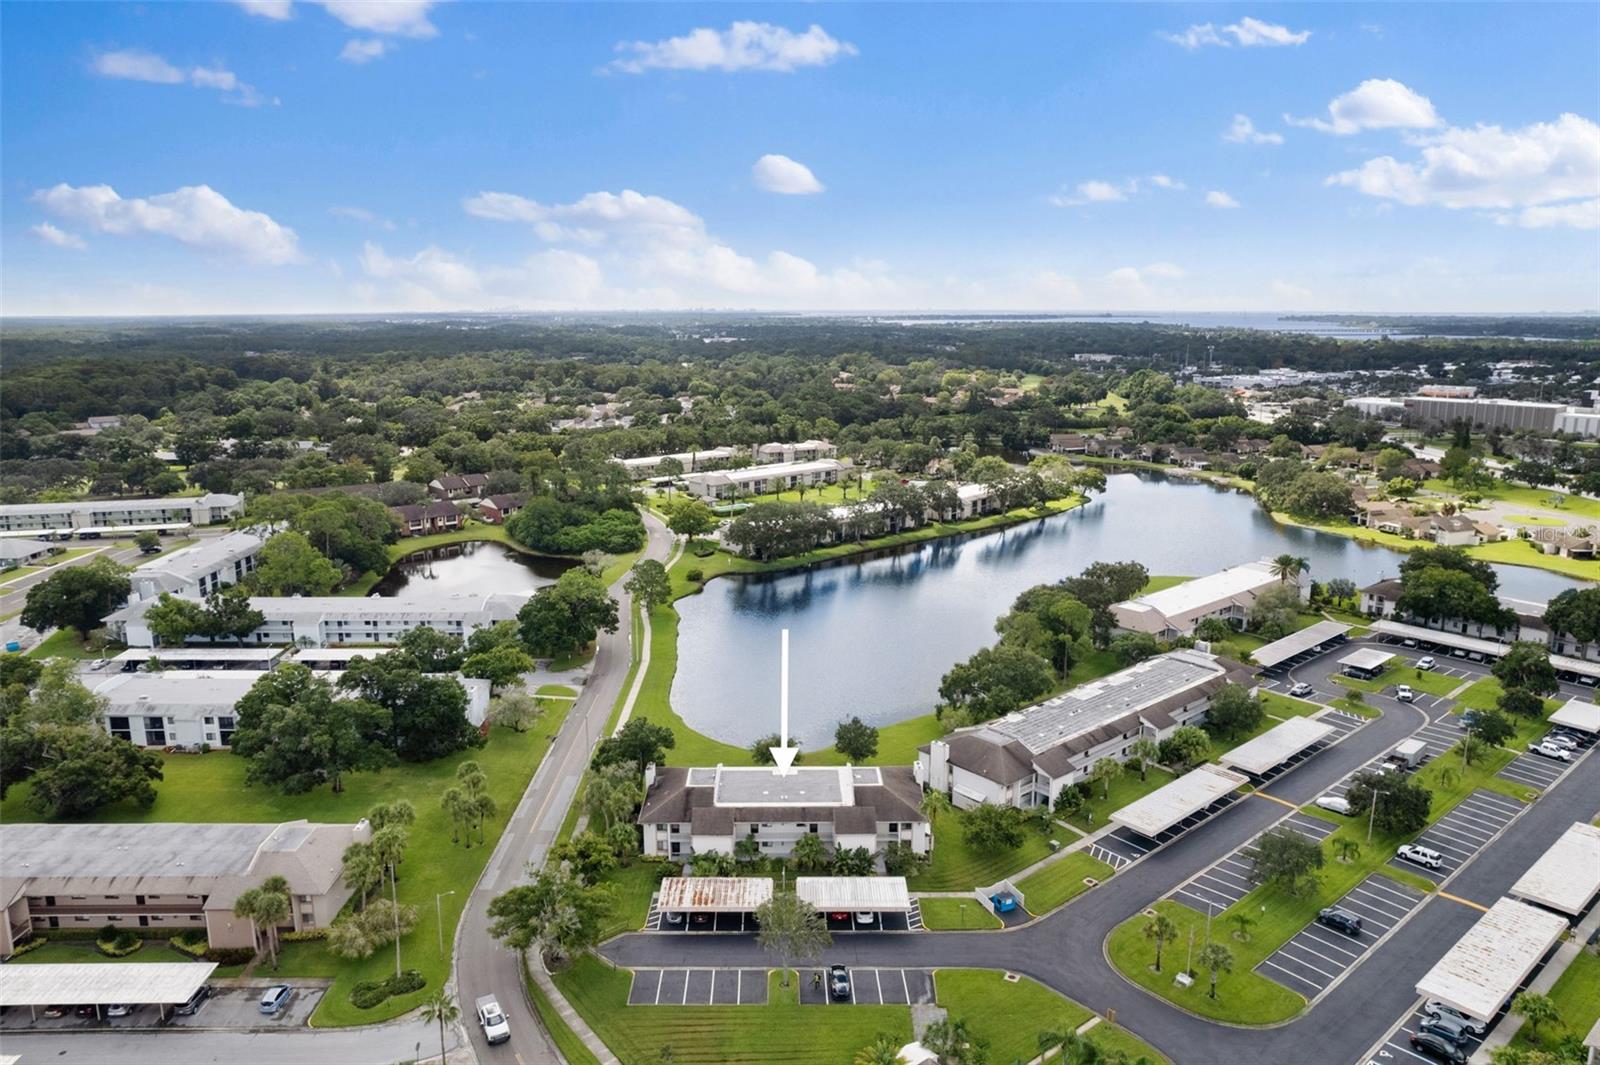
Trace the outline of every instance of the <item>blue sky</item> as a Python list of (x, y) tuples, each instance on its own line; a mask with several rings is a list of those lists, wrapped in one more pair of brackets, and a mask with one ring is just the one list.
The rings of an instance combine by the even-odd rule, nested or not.
[(627, 308), (1568, 311), (1600, 308), (1600, 8), (1593, 5), (561, 5), (273, 0), (198, 4), (1, 3), (0, 292), (7, 315)]

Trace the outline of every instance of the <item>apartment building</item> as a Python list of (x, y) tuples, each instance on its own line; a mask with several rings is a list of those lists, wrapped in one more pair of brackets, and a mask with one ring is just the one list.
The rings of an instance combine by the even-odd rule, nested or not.
[(256, 531), (239, 531), (202, 541), (136, 567), (130, 574), (130, 603), (158, 597), (163, 593), (201, 599), (225, 586), (237, 583), (254, 570), (267, 533)]
[(625, 458), (616, 460), (626, 469), (633, 480), (644, 480), (658, 475), (660, 465), (670, 459), (678, 462), (682, 473), (692, 473), (705, 470), (709, 466), (727, 462), (739, 454), (738, 450), (729, 446), (716, 447), (684, 452)]
[[(242, 641), (244, 645), (270, 645), (283, 644), (307, 647), (392, 644), (413, 628), (428, 627), (465, 638), (475, 630), (515, 618), (527, 597), (509, 593), (482, 595), (452, 595), (414, 601), (384, 597), (251, 597), (251, 606), (265, 615), (265, 623)], [(155, 647), (159, 642), (143, 618), (155, 600), (141, 600), (109, 615), (103, 620), (114, 638), (131, 647)]]
[(151, 499), (125, 499), (0, 505), (0, 532), (35, 532), (59, 535), (133, 532), (140, 528), (168, 528), (213, 525), (243, 514), (244, 496), (224, 493), (209, 493), (194, 497)]
[(771, 442), (757, 446), (754, 450), (754, 459), (757, 464), (768, 464), (806, 462), (835, 458), (838, 453), (837, 447), (826, 440), (811, 439), (795, 443)]
[(790, 490), (800, 485), (810, 486), (836, 483), (846, 466), (835, 459), (820, 459), (815, 461), (771, 463), (741, 469), (703, 472), (686, 475), (683, 479), (686, 490), (698, 497), (710, 500), (729, 500), (743, 496)]
[(1310, 578), (1305, 574), (1290, 576), (1275, 573), (1271, 560), (1263, 559), (1234, 566), (1222, 571), (1115, 604), (1111, 608), (1117, 627), (1123, 631), (1147, 633), (1165, 641), (1193, 635), (1196, 625), (1205, 618), (1220, 618), (1236, 626), (1242, 626), (1256, 600), (1264, 591), (1277, 586), (1295, 587), (1303, 600), (1307, 595)]

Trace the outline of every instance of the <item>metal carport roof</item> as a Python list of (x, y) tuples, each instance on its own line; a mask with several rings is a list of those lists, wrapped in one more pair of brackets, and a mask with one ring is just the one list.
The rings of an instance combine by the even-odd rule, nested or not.
[(1248, 777), (1209, 762), (1111, 814), (1110, 819), (1145, 836), (1153, 837), (1247, 783)]
[(1395, 658), (1394, 653), (1374, 648), (1362, 647), (1340, 658), (1337, 662), (1342, 666), (1367, 672), (1375, 672), (1382, 669), (1388, 662)]
[(668, 877), (660, 882), (658, 905), (661, 910), (707, 913), (750, 913), (773, 897), (773, 880), (769, 877)]
[(1600, 733), (1600, 705), (1574, 697), (1552, 714), (1547, 720), (1549, 724), (1562, 726), (1590, 733)]
[(1291, 717), (1253, 739), (1219, 756), (1220, 763), (1245, 772), (1257, 775), (1262, 774), (1325, 738), (1336, 730), (1330, 725), (1308, 717)]
[(1265, 669), (1274, 667), (1320, 644), (1342, 637), (1353, 627), (1349, 624), (1324, 620), (1265, 645), (1252, 652), (1250, 656), (1256, 664)]
[(1487, 1021), (1495, 1015), (1550, 948), (1560, 939), (1569, 926), (1566, 918), (1503, 896), (1415, 985), (1416, 994), (1441, 1001), (1474, 1018)]
[(1577, 917), (1600, 890), (1600, 828), (1583, 822), (1573, 824), (1511, 888), (1509, 894)]
[(910, 912), (911, 902), (905, 877), (839, 877), (797, 877), (795, 883), (797, 896), (823, 912), (838, 911)]
[(97, 1005), (127, 1004), (138, 1005), (175, 1005), (184, 1003), (207, 981), (217, 967), (216, 963), (194, 962), (154, 962), (137, 964), (49, 964), (0, 966), (0, 1006)]

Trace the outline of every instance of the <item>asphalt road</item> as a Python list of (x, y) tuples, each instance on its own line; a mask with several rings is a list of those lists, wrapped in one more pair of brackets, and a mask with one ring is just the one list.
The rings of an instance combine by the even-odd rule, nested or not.
[[(96, 558), (110, 558), (121, 566), (132, 567), (138, 565), (144, 557), (130, 539), (99, 540), (99, 550), (19, 578), (0, 587), (0, 617), (7, 617), (22, 611), (28, 589), (50, 576), (59, 568), (83, 565)], [(17, 640), (30, 648), (44, 635), (22, 626), (18, 619), (12, 617), (4, 622), (0, 622), (0, 645), (8, 641)], [(196, 539), (222, 535), (232, 530), (225, 528), (197, 530), (191, 535)], [(62, 545), (70, 550), (94, 546), (96, 542), (72, 540)]]

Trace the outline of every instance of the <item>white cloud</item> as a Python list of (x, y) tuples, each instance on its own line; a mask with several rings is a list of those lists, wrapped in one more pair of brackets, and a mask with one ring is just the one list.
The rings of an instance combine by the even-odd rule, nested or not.
[(789, 157), (779, 154), (765, 154), (752, 167), (753, 178), (761, 188), (771, 192), (787, 195), (807, 195), (821, 193), (825, 188), (807, 166)]
[(220, 66), (194, 67), (185, 72), (159, 55), (138, 48), (98, 53), (91, 63), (91, 70), (102, 77), (169, 85), (188, 84), (197, 88), (212, 89), (233, 95), (226, 97), (228, 102), (255, 107), (264, 102), (257, 90), (239, 79), (233, 72)]
[(1178, 191), (1186, 189), (1186, 183), (1164, 174), (1155, 174), (1150, 176), (1149, 180), (1152, 185), (1164, 189)]
[(1284, 117), (1290, 124), (1312, 128), (1337, 135), (1350, 135), (1366, 129), (1426, 129), (1438, 127), (1442, 122), (1429, 99), (1394, 79), (1366, 79), (1355, 89), (1339, 96), (1329, 103), (1329, 119)]
[(439, 32), (428, 18), (429, 12), (436, 5), (436, 0), (317, 0), (323, 8), (336, 19), (351, 29), (369, 33), (417, 38), (432, 38)]
[(81, 237), (63, 230), (48, 222), (44, 222), (31, 227), (29, 231), (34, 235), (45, 242), (58, 247), (81, 250), (87, 247), (86, 243)]
[(1449, 129), (1417, 140), (1421, 158), (1403, 163), (1388, 155), (1371, 159), (1357, 168), (1329, 176), (1328, 185), (1350, 187), (1367, 195), (1409, 206), (1439, 206), (1452, 209), (1522, 210), (1496, 220), (1529, 228), (1561, 227), (1592, 228), (1596, 190), (1600, 188), (1600, 125), (1570, 112), (1553, 121), (1510, 130), (1491, 125)]
[(1076, 186), (1074, 194), (1058, 194), (1050, 198), (1051, 204), (1062, 207), (1079, 206), (1095, 203), (1122, 202), (1135, 187), (1131, 182), (1120, 186), (1103, 180), (1089, 180), (1080, 183)]
[(1212, 23), (1194, 24), (1181, 32), (1160, 34), (1165, 39), (1192, 51), (1207, 46), (1229, 47), (1235, 44), (1241, 47), (1299, 46), (1311, 37), (1311, 31), (1292, 31), (1285, 26), (1267, 23), (1251, 17), (1244, 17), (1239, 22), (1218, 28)]
[(387, 45), (383, 40), (376, 38), (355, 38), (346, 42), (339, 56), (340, 60), (360, 65), (381, 57), (386, 53)]
[(1305, 288), (1280, 279), (1274, 279), (1270, 285), (1270, 290), (1278, 306), (1287, 303), (1304, 303), (1312, 298), (1312, 292)]
[(406, 291), (408, 307), (431, 298), (439, 308), (459, 307), (474, 303), (483, 290), (483, 279), (477, 270), (451, 253), (430, 245), (409, 258), (391, 258), (378, 243), (366, 242), (363, 247), (360, 264), (368, 276), (382, 280), (398, 282)]
[(357, 206), (335, 206), (329, 208), (328, 213), (336, 217), (346, 218), (379, 228), (386, 231), (393, 231), (396, 227), (394, 222), (378, 215), (368, 209)]
[(1278, 145), (1284, 144), (1284, 137), (1280, 133), (1257, 130), (1249, 116), (1242, 114), (1235, 114), (1229, 129), (1222, 134), (1222, 140), (1234, 143), (1265, 144)]
[(620, 56), (605, 68), (619, 73), (638, 74), (654, 69), (730, 72), (748, 70), (791, 72), (803, 67), (827, 65), (840, 58), (858, 54), (855, 45), (837, 40), (815, 23), (801, 34), (766, 22), (736, 21), (725, 30), (699, 27), (685, 35), (652, 42), (646, 41), (619, 42), (615, 47)]
[(74, 187), (64, 183), (34, 193), (33, 200), (55, 215), (75, 221), (102, 233), (123, 236), (152, 234), (166, 236), (193, 247), (233, 254), (253, 261), (277, 265), (300, 261), (297, 234), (262, 212), (240, 209), (206, 185), (187, 186), (170, 193), (144, 198), (123, 199), (108, 185)]
[(234, 0), (235, 3), (249, 14), (275, 21), (287, 20), (292, 17), (292, 0)]
[(1208, 206), (1219, 209), (1236, 209), (1241, 206), (1237, 200), (1225, 191), (1219, 190), (1208, 190), (1205, 195), (1205, 201)]

